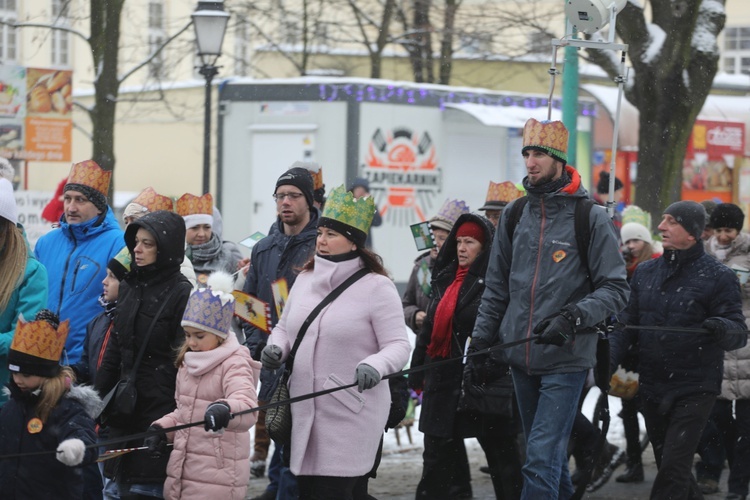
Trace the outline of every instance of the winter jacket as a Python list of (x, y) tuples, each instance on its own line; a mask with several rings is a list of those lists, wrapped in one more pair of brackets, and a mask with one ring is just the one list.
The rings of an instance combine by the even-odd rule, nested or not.
[(82, 355), (80, 360), (74, 365), (70, 367), (75, 371), (77, 383), (86, 384), (95, 385), (96, 375), (102, 363), (107, 346), (113, 336), (114, 323), (115, 305), (105, 302), (101, 299), (106, 310), (102, 312), (91, 321), (87, 326), (87, 332)]
[[(462, 214), (456, 222), (439, 255), (433, 271), (432, 294), (426, 317), (417, 339), (410, 367), (430, 365), (433, 360), (425, 353), (431, 340), (435, 313), (446, 290), (454, 281), (458, 266), (456, 232), (465, 221), (477, 222), (484, 230), (486, 245), (471, 265), (459, 291), (458, 299), (452, 321), (453, 335), (450, 358), (462, 358), (468, 339), (471, 335), (484, 288), (484, 278), (487, 268), (494, 228), (488, 220), (476, 214)], [(457, 412), (463, 381), (464, 364), (459, 361), (429, 369), (425, 372), (422, 406), (418, 427), (424, 434), (448, 438), (460, 438), (495, 435), (511, 434), (516, 431), (509, 419), (475, 413)], [(508, 381), (508, 398), (512, 397), (512, 392), (508, 364), (499, 361), (490, 363), (493, 379), (506, 377)]]
[(416, 322), (416, 314), (421, 311), (426, 312), (430, 301), (430, 296), (425, 293), (418, 279), (419, 270), (423, 262), (427, 262), (427, 266), (431, 272), (434, 266), (434, 262), (429, 251), (422, 254), (415, 260), (415, 264), (408, 280), (406, 288), (402, 297), (402, 304), (406, 323), (417, 335), (420, 330)]
[[(180, 271), (184, 249), (185, 226), (182, 218), (172, 212), (158, 211), (147, 214), (128, 226), (125, 238), (132, 257), (135, 235), (140, 227), (146, 228), (156, 239), (158, 251), (156, 263), (142, 267), (134, 267), (121, 282), (114, 325), (114, 336), (109, 343), (95, 381), (95, 387), (103, 397), (120, 379), (130, 375), (135, 360), (156, 314), (164, 305), (151, 333), (144, 355), (136, 373), (137, 400), (133, 417), (126, 422), (108, 421), (112, 438), (145, 431), (153, 421), (175, 409), (174, 393), (177, 370), (174, 364), (176, 353), (184, 340), (184, 332), (180, 324), (192, 286)], [(166, 459), (158, 464), (146, 454), (137, 452), (122, 456), (114, 468), (119, 480), (130, 482), (161, 482), (166, 474)], [(113, 447), (122, 448), (122, 443)]]
[(67, 364), (75, 364), (81, 357), (86, 331), (86, 326), (100, 311), (98, 298), (102, 290), (101, 282), (106, 275), (106, 265), (124, 246), (123, 234), (112, 211), (109, 207), (106, 212), (91, 220), (77, 224), (68, 224), (63, 216), (59, 227), (41, 237), (37, 242), (35, 248), (35, 256), (47, 268), (49, 288), (48, 308), (59, 315), (61, 320), (70, 319), (70, 328), (66, 343)]
[[(723, 378), (720, 398), (729, 400), (742, 399), (750, 399), (750, 344), (742, 348), (726, 352), (724, 356), (724, 363)], [(732, 243), (731, 247), (722, 263), (731, 268), (733, 266), (750, 269), (750, 234), (740, 233)], [(741, 286), (742, 300), (742, 310), (745, 320), (746, 327), (750, 329), (750, 281)], [(712, 250), (715, 237), (711, 237), (705, 245), (706, 254), (716, 257)]]
[(744, 329), (745, 324), (743, 315), (739, 283), (733, 272), (705, 252), (702, 244), (698, 243), (685, 250), (666, 250), (662, 257), (641, 263), (637, 268), (631, 281), (631, 295), (627, 306), (618, 319), (625, 325), (634, 326), (643, 325), (643, 329), (618, 329), (610, 335), (611, 366), (615, 367), (630, 346), (636, 344), (638, 349), (640, 393), (653, 400), (672, 399), (695, 393), (720, 393), (724, 351), (738, 349), (746, 344), (746, 336), (730, 335), (718, 342), (709, 333), (676, 332), (648, 330), (647, 326), (700, 328), (706, 318), (719, 318), (730, 329)]
[[(582, 315), (580, 329), (591, 327), (623, 309), (628, 299), (628, 287), (624, 262), (621, 255), (615, 230), (605, 210), (593, 205), (589, 216), (590, 240), (588, 251), (588, 269), (584, 269), (578, 254), (574, 219), (576, 199), (588, 197), (577, 172), (568, 165), (567, 170), (573, 181), (556, 192), (541, 194), (528, 193), (528, 201), (524, 207), (512, 241), (508, 237), (507, 227), (513, 201), (504, 211), (492, 246), (484, 291), (473, 336), (485, 339), (493, 343), (506, 343), (534, 337), (533, 329), (544, 319), (559, 312), (567, 305), (576, 305)], [(531, 375), (539, 375), (584, 371), (594, 367), (597, 335), (581, 333), (560, 347), (529, 342), (503, 351), (510, 365)], [(592, 293), (590, 282), (595, 286)]]
[(238, 269), (238, 263), (242, 259), (242, 255), (237, 244), (229, 241), (223, 241), (213, 232), (209, 241), (200, 245), (186, 245), (185, 256), (192, 262), (195, 274), (199, 282), (205, 287), (207, 277), (214, 271), (221, 270), (233, 275)]
[[(278, 321), (271, 284), (281, 278), (285, 278), (290, 292), (294, 284), (299, 270), (314, 253), (315, 247), (319, 214), (317, 210), (311, 210), (309, 222), (299, 234), (292, 236), (284, 234), (283, 224), (280, 219), (273, 225), (268, 236), (259, 241), (252, 249), (250, 266), (243, 291), (268, 303), (270, 307), (271, 325), (275, 325)], [(254, 359), (259, 359), (260, 353), (267, 342), (268, 334), (246, 323), (244, 327), (246, 339), (245, 343)], [(261, 373), (261, 387), (258, 397), (260, 401), (269, 401), (283, 370), (279, 369), (274, 372), (262, 368)]]
[[(410, 347), (401, 310), (398, 292), (390, 279), (382, 275), (370, 273), (353, 284), (331, 303), (324, 308), (310, 325), (297, 351), (289, 384), (290, 397), (348, 384), (355, 380), (356, 367), (361, 363), (368, 364), (379, 372), (381, 376), (400, 371), (408, 360)], [(389, 412), (390, 394), (388, 383), (380, 383), (374, 387), (361, 393), (351, 388), (292, 404), (292, 430), (290, 469), (296, 475), (351, 477), (364, 475), (372, 469)], [(299, 274), (280, 320), (270, 336), (269, 344), (279, 345), (286, 359), (304, 319), (333, 289), (362, 267), (361, 259), (356, 258), (337, 263), (315, 256), (315, 270)]]
[(37, 395), (22, 392), (12, 380), (8, 385), (11, 398), (0, 410), (0, 455), (48, 451), (49, 453), (12, 459), (0, 460), (0, 491), (4, 500), (45, 500), (54, 499), (79, 500), (83, 497), (82, 467), (93, 463), (99, 455), (96, 447), (87, 448), (81, 466), (70, 467), (58, 461), (54, 452), (60, 443), (69, 439), (79, 439), (86, 445), (94, 444), (96, 440), (94, 417), (100, 410), (101, 402), (94, 390), (88, 387), (74, 386), (62, 397), (45, 422), (40, 432), (34, 433), (29, 432), (29, 423), (36, 415)]
[[(250, 469), (250, 436), (248, 431), (256, 423), (257, 413), (248, 413), (231, 419), (227, 428), (222, 433), (206, 432), (202, 426), (195, 426), (168, 434), (168, 439), (174, 442), (174, 448), (170, 456), (164, 492), (165, 498), (178, 500), (229, 499), (245, 499)], [(187, 352), (182, 365), (178, 371), (175, 395), (178, 409), (154, 422), (164, 428), (203, 420), (207, 406), (216, 401), (222, 401), (228, 404), (232, 413), (241, 412), (257, 406), (256, 385), (260, 363), (251, 359), (246, 348), (238, 343), (234, 335), (229, 335), (226, 341), (215, 349), (203, 352)]]
[[(46, 268), (37, 260), (29, 248), (23, 279), (14, 290), (6, 307), (0, 314), (0, 385), (4, 386), (9, 380), (8, 360), (7, 358), (14, 334), (17, 321), (20, 313), (28, 321), (33, 320), (39, 310), (47, 306), (48, 296), (48, 280)], [(0, 391), (0, 407), (7, 399), (7, 395)], [(19, 228), (23, 233), (23, 229), (19, 224)]]

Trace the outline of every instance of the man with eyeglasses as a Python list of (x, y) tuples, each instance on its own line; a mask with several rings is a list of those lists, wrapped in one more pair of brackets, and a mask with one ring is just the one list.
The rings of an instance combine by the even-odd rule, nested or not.
[[(294, 167), (282, 174), (277, 181), (273, 197), (276, 203), (278, 217), (266, 237), (259, 241), (252, 249), (251, 261), (243, 291), (269, 303), (271, 315), (271, 326), (275, 325), (278, 320), (271, 284), (285, 278), (289, 290), (294, 283), (298, 269), (314, 254), (319, 213), (314, 206), (312, 176), (306, 168)], [(286, 486), (291, 482), (290, 488), (296, 490), (293, 477), (288, 469), (282, 466), (279, 453), (281, 447), (277, 446), (270, 464), (268, 474), (270, 482), (265, 492), (253, 500), (275, 499), (280, 489), (280, 498), (296, 498)], [(266, 412), (260, 412), (256, 429), (255, 449), (251, 461), (251, 475), (262, 478), (265, 472), (265, 462), (269, 440), (264, 424)], [(253, 358), (259, 360), (269, 334), (247, 324), (245, 326), (246, 344)], [(273, 371), (261, 369), (261, 387), (258, 397), (259, 406), (269, 402), (283, 369)]]

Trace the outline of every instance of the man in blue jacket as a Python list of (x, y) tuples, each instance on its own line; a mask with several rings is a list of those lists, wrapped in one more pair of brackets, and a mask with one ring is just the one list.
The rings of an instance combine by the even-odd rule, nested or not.
[[(704, 427), (721, 388), (724, 352), (746, 346), (747, 336), (728, 330), (745, 330), (740, 285), (734, 272), (704, 251), (701, 236), (706, 223), (706, 214), (702, 205), (691, 201), (679, 201), (666, 208), (659, 227), (665, 252), (662, 257), (640, 263), (631, 280), (631, 295), (627, 307), (620, 316), (621, 326), (610, 335), (611, 351), (611, 367), (617, 367), (629, 348), (637, 349), (641, 400), (648, 433), (654, 450), (658, 471), (652, 487), (651, 498), (704, 498), (691, 472), (693, 458)], [(624, 326), (640, 326), (640, 329), (624, 329)]]
[(73, 165), (63, 194), (64, 212), (60, 220), (60, 226), (39, 239), (35, 247), (35, 256), (47, 268), (49, 288), (48, 307), (63, 320), (70, 319), (70, 328), (65, 347), (67, 354), (66, 364), (74, 364), (81, 358), (87, 325), (102, 309), (97, 300), (102, 291), (102, 281), (106, 275), (106, 265), (125, 245), (123, 234), (107, 201), (111, 175), (111, 171), (104, 171), (92, 159)]
[[(602, 207), (591, 206), (589, 216), (590, 236), (587, 267), (578, 254), (575, 218), (577, 199), (589, 198), (577, 170), (566, 165), (568, 133), (562, 122), (539, 122), (531, 118), (524, 127), (522, 152), (528, 174), (523, 181), (528, 197), (512, 237), (507, 229), (515, 200), (504, 209), (492, 246), (486, 278), (486, 284), (469, 351), (479, 351), (496, 343), (535, 339), (502, 352), (511, 369), (526, 442), (526, 462), (523, 467), (523, 499), (567, 499), (574, 493), (568, 469), (567, 446), (583, 385), (589, 370), (595, 365), (597, 336), (581, 332), (618, 312), (625, 306), (629, 292), (624, 265), (613, 224)], [(482, 355), (468, 358), (467, 374), (473, 385), (481, 385)]]

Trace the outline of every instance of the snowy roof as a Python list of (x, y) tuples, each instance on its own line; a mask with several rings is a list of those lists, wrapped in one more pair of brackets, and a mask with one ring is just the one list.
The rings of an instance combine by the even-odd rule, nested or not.
[[(513, 128), (523, 128), (527, 120), (532, 117), (538, 120), (547, 120), (547, 107), (531, 108), (515, 106), (490, 106), (473, 103), (451, 103), (445, 104), (445, 108), (460, 110), (470, 115), (486, 126), (491, 126)], [(552, 108), (552, 120), (561, 120), (561, 112), (557, 109)]]

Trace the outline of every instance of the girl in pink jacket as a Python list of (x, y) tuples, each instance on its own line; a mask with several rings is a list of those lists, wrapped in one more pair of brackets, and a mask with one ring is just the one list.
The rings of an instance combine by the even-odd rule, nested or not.
[(177, 357), (178, 370), (175, 395), (177, 409), (153, 423), (150, 431), (203, 420), (205, 426), (196, 426), (170, 433), (153, 436), (146, 439), (149, 451), (156, 454), (165, 452), (167, 442), (174, 442), (168, 465), (164, 493), (165, 499), (245, 499), (249, 474), (250, 436), (248, 431), (256, 423), (256, 413), (236, 414), (257, 406), (256, 383), (261, 364), (252, 360), (246, 347), (240, 345), (230, 328), (234, 307), (231, 276), (222, 272), (214, 272), (209, 279), (208, 288), (196, 290), (191, 294), (181, 323), (185, 331), (186, 340)]

